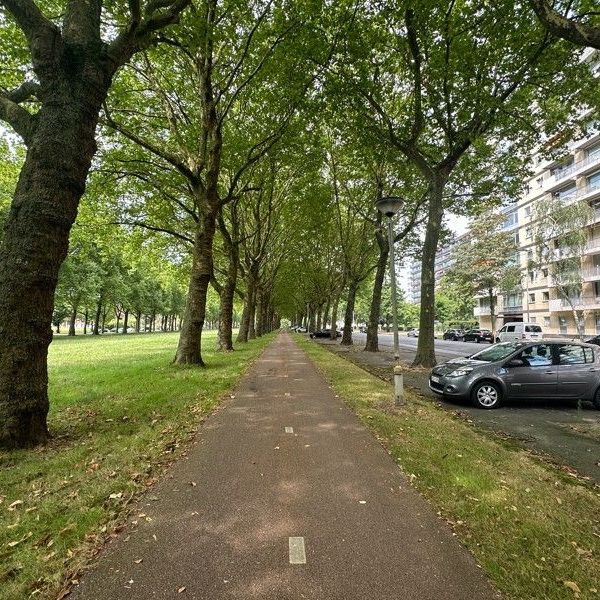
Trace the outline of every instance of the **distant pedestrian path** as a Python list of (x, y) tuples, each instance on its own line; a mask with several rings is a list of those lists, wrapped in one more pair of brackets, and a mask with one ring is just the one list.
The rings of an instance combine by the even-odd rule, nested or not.
[(203, 425), (187, 459), (181, 461), (142, 500), (130, 527), (100, 555), (97, 566), (83, 578), (71, 597), (83, 600), (98, 600), (190, 598), (207, 600), (236, 599), (392, 600), (477, 600), (497, 597), (470, 556), (421, 496), (411, 488), (386, 452), (327, 385), (312, 363), (285, 332), (273, 341), (223, 406)]

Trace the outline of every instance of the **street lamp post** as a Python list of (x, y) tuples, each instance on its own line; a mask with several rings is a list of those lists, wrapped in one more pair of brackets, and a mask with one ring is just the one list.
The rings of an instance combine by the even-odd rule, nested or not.
[(394, 356), (397, 361), (400, 357), (399, 350), (398, 321), (397, 296), (394, 251), (394, 238), (392, 222), (394, 216), (400, 209), (403, 203), (402, 199), (397, 197), (384, 197), (376, 202), (377, 209), (388, 218), (388, 235), (389, 257), (389, 271), (391, 286), (392, 312), (393, 324)]

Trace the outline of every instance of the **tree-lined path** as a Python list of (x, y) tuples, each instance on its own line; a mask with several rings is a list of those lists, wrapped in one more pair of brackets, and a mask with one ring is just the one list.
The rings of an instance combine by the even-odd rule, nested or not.
[(278, 336), (244, 378), (233, 395), (201, 429), (194, 447), (143, 500), (133, 518), (139, 524), (131, 526), (101, 554), (97, 566), (84, 578), (73, 595), (77, 600), (174, 598), (239, 599), (434, 599), (489, 599), (497, 597), (474, 562), (427, 503), (412, 489), (385, 451), (329, 387), (310, 361), (285, 332)]

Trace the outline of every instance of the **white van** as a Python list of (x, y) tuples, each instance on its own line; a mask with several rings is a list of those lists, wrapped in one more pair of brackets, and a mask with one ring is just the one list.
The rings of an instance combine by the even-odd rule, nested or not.
[(541, 326), (535, 323), (513, 322), (509, 322), (502, 327), (497, 334), (496, 338), (496, 342), (502, 342), (526, 340), (540, 340), (543, 338), (543, 334)]

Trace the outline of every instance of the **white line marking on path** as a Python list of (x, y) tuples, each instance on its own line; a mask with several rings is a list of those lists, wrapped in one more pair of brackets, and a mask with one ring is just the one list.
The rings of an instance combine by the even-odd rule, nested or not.
[(294, 427), (287, 427), (286, 425), (285, 429), (285, 433), (291, 434), (294, 433), (293, 428)]
[(289, 537), (289, 560), (290, 564), (306, 564), (306, 558), (304, 541), (304, 537)]

